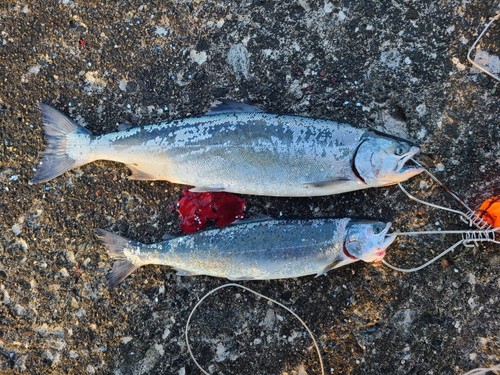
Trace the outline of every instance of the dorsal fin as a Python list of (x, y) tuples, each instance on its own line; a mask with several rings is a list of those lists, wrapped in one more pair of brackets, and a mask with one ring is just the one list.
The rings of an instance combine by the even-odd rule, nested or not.
[(263, 112), (262, 110), (254, 106), (247, 104), (228, 99), (217, 99), (212, 105), (206, 115), (215, 115), (233, 113)]

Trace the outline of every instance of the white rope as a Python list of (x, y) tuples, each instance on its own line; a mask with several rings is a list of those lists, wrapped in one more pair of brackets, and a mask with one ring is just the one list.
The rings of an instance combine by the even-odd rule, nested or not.
[[(460, 219), (471, 226), (475, 226), (479, 229), (491, 229), (492, 227), (489, 223), (485, 221), (460, 198), (435, 176), (425, 167), (420, 163), (414, 159), (411, 159), (413, 163), (417, 164), (419, 167), (423, 168), (425, 173), (446, 192), (450, 195), (461, 205), (466, 209), (466, 212), (457, 211), (453, 210), (452, 212), (458, 213), (461, 215)], [(447, 210), (446, 208), (440, 206), (434, 205), (434, 207)], [(410, 194), (407, 191), (403, 189), (406, 194)], [(422, 201), (420, 202), (426, 204), (427, 202)]]
[(471, 53), (485, 33), (489, 28), (493, 22), (500, 18), (500, 12), (499, 12), (489, 22), (468, 51), (467, 58), (471, 64), (475, 66), (476, 68), (489, 75), (495, 79), (499, 81), (500, 81), (500, 77), (489, 71), (482, 66), (473, 61), (471, 57)]
[(217, 287), (211, 290), (202, 297), (196, 304), (191, 311), (187, 320), (185, 328), (185, 339), (188, 351), (193, 361), (201, 372), (206, 375), (210, 375), (199, 363), (196, 359), (192, 351), (189, 341), (189, 330), (192, 317), (194, 313), (207, 297), (208, 297), (217, 291), (224, 288), (231, 287), (237, 287), (252, 293), (257, 296), (265, 299), (283, 308), (295, 317), (307, 331), (313, 342), (313, 344), (317, 353), (320, 365), (322, 375), (325, 375), (324, 365), (320, 350), (316, 340), (312, 332), (303, 320), (294, 312), (289, 308), (277, 301), (261, 294), (247, 287), (234, 283), (229, 283)]
[(496, 244), (500, 244), (500, 241), (496, 239), (496, 234), (500, 232), (500, 228), (495, 228), (488, 230), (477, 230), (473, 231), (455, 230), (433, 231), (405, 232), (400, 232), (390, 233), (394, 236), (415, 236), (419, 235), (450, 234), (460, 234), (463, 238), (430, 260), (417, 267), (409, 268), (400, 268), (389, 263), (384, 259), (382, 259), (382, 263), (392, 269), (401, 272), (409, 273), (418, 271), (430, 265), (450, 252), (462, 244), (467, 247), (473, 246), (473, 243), (482, 242), (492, 242)]
[(465, 208), (466, 212), (461, 211), (445, 207), (425, 201), (416, 197), (410, 193), (403, 187), (401, 183), (397, 184), (400, 189), (411, 199), (419, 203), (442, 210), (454, 213), (459, 215), (461, 220), (471, 227), (474, 226), (478, 229), (482, 230), (491, 229), (492, 227), (489, 223), (484, 220), (451, 190), (435, 176), (424, 166), (415, 159), (411, 159), (411, 161), (420, 167), (423, 168), (425, 173), (446, 192), (450, 195), (461, 205)]
[(452, 251), (457, 247), (463, 243), (462, 241), (459, 241), (444, 251), (439, 254), (435, 257), (423, 264), (417, 267), (409, 268), (402, 268), (394, 266), (386, 261), (385, 259), (382, 259), (382, 263), (388, 267), (392, 269), (400, 272), (409, 273), (418, 271), (430, 265), (448, 253)]
[(469, 371), (463, 374), (464, 375), (485, 375), (490, 372), (495, 372), (497, 375), (500, 371), (500, 364), (497, 364), (497, 365), (487, 368), (477, 368)]

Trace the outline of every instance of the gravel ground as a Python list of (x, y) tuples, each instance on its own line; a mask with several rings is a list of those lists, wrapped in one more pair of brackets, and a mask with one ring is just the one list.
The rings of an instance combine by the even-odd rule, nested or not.
[[(179, 233), (175, 204), (183, 187), (165, 182), (129, 181), (126, 166), (110, 162), (95, 162), (41, 185), (28, 185), (45, 145), (37, 104), (41, 101), (51, 104), (98, 135), (128, 126), (202, 114), (215, 98), (226, 97), (254, 104), (268, 111), (334, 119), (403, 136), (421, 144), (427, 154), (420, 159), (474, 208), (486, 198), (500, 194), (499, 83), (471, 68), (466, 58), (467, 50), (498, 8), (497, 1), (438, 0), (421, 2), (404, 0), (350, 1), (153, 1), (38, 1), (3, 0), (0, 4), (0, 139), (0, 373), (198, 374), (187, 352), (182, 330), (191, 308), (204, 293), (227, 281), (208, 277), (179, 277), (166, 267), (144, 266), (113, 291), (106, 287), (106, 275), (112, 263), (92, 232), (99, 227), (145, 242), (160, 241), (164, 233)], [(459, 374), (476, 367), (499, 363), (499, 247), (490, 244), (471, 249), (460, 249), (429, 268), (413, 274), (402, 274), (381, 266), (357, 264), (334, 271), (323, 277), (242, 283), (278, 300), (298, 312), (318, 337), (328, 374)], [(212, 297), (193, 318), (192, 341), (198, 360), (214, 374), (318, 374), (320, 369), (309, 339), (295, 319), (280, 308), (243, 292), (224, 290)], [(363, 216), (392, 221), (397, 230), (412, 230), (465, 227), (455, 215), (445, 215), (409, 201), (395, 186), (315, 199), (248, 197), (248, 210), (277, 217)], [(452, 244), (451, 237), (417, 242), (399, 241), (390, 247), (388, 258), (396, 264), (416, 264)], [(481, 58), (499, 73), (500, 25), (495, 25), (480, 44)], [(424, 198), (448, 205), (454, 205), (430, 182), (418, 177), (404, 185)]]

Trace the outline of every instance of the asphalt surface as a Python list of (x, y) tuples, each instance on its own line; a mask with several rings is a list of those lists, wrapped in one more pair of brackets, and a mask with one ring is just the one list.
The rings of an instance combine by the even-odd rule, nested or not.
[[(28, 185), (46, 144), (36, 103), (41, 101), (54, 106), (96, 134), (164, 120), (203, 114), (215, 98), (225, 97), (256, 105), (267, 111), (333, 119), (402, 136), (421, 144), (426, 154), (419, 159), (474, 209), (489, 197), (500, 194), (499, 83), (471, 68), (466, 58), (469, 47), (499, 7), (496, 1), (307, 1), (281, 2), (263, 1), (115, 1), (4, 1), (0, 3), (0, 373), (149, 374), (199, 374), (188, 354), (183, 335), (184, 323), (197, 300), (212, 288), (227, 281), (208, 277), (178, 277), (167, 267), (142, 267), (117, 288), (109, 291), (105, 277), (112, 263), (93, 233), (99, 227), (144, 242), (160, 241), (164, 233), (179, 234), (175, 204), (184, 187), (166, 182), (130, 181), (124, 165), (103, 161), (84, 166), (41, 185)], [(405, 275), (381, 266), (358, 263), (316, 278), (241, 283), (284, 303), (304, 319), (318, 338), (328, 374), (461, 374), (476, 367), (493, 365), (500, 361), (498, 288), (500, 260), (498, 245), (485, 244), (475, 248), (460, 249), (420, 272)], [(309, 338), (294, 318), (280, 308), (240, 291), (224, 290), (209, 299), (195, 315), (190, 335), (197, 358), (212, 374), (319, 374), (319, 366)], [(443, 214), (408, 200), (395, 186), (335, 196), (310, 199), (248, 197), (248, 211), (276, 217), (352, 216), (391, 220), (396, 230), (451, 229), (466, 228), (455, 214)], [(388, 260), (399, 265), (419, 264), (453, 243), (453, 238), (435, 237), (420, 241), (398, 241), (388, 250)], [(423, 198), (450, 206), (454, 204), (431, 182), (419, 176), (404, 185)], [(500, 25), (495, 25), (479, 45), (484, 61), (499, 70)]]

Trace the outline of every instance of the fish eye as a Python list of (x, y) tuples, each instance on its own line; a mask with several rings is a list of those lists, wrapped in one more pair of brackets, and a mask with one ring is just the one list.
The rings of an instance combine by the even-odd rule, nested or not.
[(385, 226), (379, 225), (375, 225), (373, 228), (373, 233), (376, 234), (380, 234), (385, 228)]
[(404, 149), (403, 145), (398, 145), (395, 150), (395, 155), (399, 156), (403, 155), (404, 151)]

